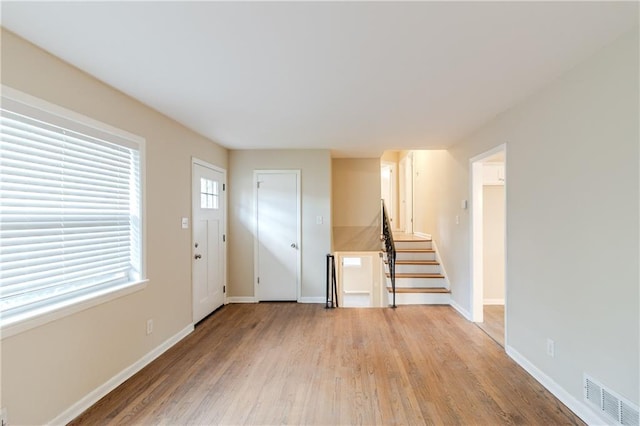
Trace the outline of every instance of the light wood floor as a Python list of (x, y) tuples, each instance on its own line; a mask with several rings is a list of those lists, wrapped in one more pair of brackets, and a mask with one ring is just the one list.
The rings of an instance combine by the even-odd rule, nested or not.
[(401, 306), (396, 309), (324, 309), (321, 305), (264, 303), (226, 306), (205, 321), (190, 335), (76, 419), (72, 424), (234, 424), (269, 425), (274, 424), (363, 425), (422, 424), (447, 425), (491, 425), (514, 424), (539, 425), (583, 424), (577, 417), (508, 357), (503, 349), (472, 323), (467, 321), (451, 308), (443, 306)]
[(484, 305), (483, 310), (483, 323), (476, 323), (478, 326), (499, 344), (503, 347), (505, 346), (504, 305)]
[(394, 240), (411, 241), (422, 241), (426, 240), (426, 238), (412, 234), (396, 231), (397, 232), (393, 232), (393, 236)]

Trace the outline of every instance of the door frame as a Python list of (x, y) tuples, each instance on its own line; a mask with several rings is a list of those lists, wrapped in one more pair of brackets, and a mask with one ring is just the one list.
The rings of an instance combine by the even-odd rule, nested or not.
[(388, 206), (390, 215), (395, 222), (392, 221), (392, 230), (399, 230), (398, 217), (398, 204), (397, 199), (398, 201), (397, 191), (398, 187), (397, 174), (397, 163), (388, 161), (381, 161), (381, 167), (389, 167), (391, 171), (390, 180), (391, 193), (390, 194), (390, 205)]
[(470, 255), (471, 299), (471, 321), (476, 322), (483, 322), (483, 304), (484, 283), (483, 275), (484, 271), (483, 262), (483, 167), (485, 160), (501, 152), (505, 154), (505, 181), (504, 185), (505, 203), (505, 257), (504, 261), (505, 275), (505, 323), (505, 347), (507, 347), (507, 313), (508, 307), (507, 303), (508, 297), (507, 254), (507, 191), (508, 179), (506, 179), (507, 147), (506, 142), (470, 159), (469, 164), (470, 169), (471, 207), (470, 236), (471, 234)]
[(259, 253), (258, 224), (258, 175), (265, 174), (291, 174), (296, 176), (296, 196), (297, 200), (296, 204), (297, 230), (296, 236), (298, 248), (297, 253), (296, 293), (296, 301), (300, 303), (301, 293), (302, 250), (302, 225), (301, 206), (302, 202), (301, 197), (301, 169), (257, 169), (253, 171), (253, 200), (253, 225), (254, 247), (254, 300), (260, 303), (260, 297), (258, 283), (259, 261), (258, 257)]
[[(192, 310), (191, 315), (192, 321), (194, 314), (194, 264), (191, 255), (194, 242), (194, 230), (193, 191), (195, 172), (195, 164), (222, 173), (223, 182), (223, 195), (224, 205), (222, 213), (223, 221), (223, 231), (224, 237), (222, 250), (223, 278), (223, 289), (226, 289), (228, 283), (227, 278), (227, 272), (228, 268), (227, 261), (227, 252), (226, 235), (228, 234), (227, 227), (227, 210), (228, 200), (226, 188), (227, 180), (227, 170), (192, 156), (191, 159), (191, 173), (190, 192), (191, 196), (190, 215), (190, 239), (189, 256), (191, 264), (191, 304)], [(227, 292), (223, 290), (223, 306), (228, 304), (227, 297)]]
[[(399, 215), (402, 219), (402, 224), (397, 224), (401, 231), (408, 234), (413, 234), (414, 204), (414, 155), (413, 151), (409, 151), (399, 162), (399, 174), (401, 174), (399, 192), (405, 203), (399, 202)], [(407, 174), (409, 173), (410, 179), (407, 179)]]

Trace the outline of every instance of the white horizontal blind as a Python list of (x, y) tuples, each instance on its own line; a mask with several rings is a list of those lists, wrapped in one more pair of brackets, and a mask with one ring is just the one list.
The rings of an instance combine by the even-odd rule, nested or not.
[(140, 150), (73, 130), (82, 126), (61, 127), (59, 115), (47, 120), (46, 114), (37, 114), (37, 118), (3, 108), (1, 112), (0, 139), (0, 309), (3, 319), (35, 311), (140, 279), (141, 264), (140, 177)]

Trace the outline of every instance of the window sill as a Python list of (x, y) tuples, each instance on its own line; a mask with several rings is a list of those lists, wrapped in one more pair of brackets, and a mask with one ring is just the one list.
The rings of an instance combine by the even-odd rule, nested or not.
[(6, 319), (0, 317), (0, 340), (16, 335), (36, 327), (41, 326), (59, 319), (107, 302), (144, 289), (147, 285), (148, 279), (139, 281), (123, 284), (115, 288), (108, 289), (64, 302), (53, 306), (46, 307), (40, 310), (12, 318)]

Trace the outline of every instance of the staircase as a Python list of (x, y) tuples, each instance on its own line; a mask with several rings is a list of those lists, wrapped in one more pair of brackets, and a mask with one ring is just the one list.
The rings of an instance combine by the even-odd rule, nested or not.
[[(441, 266), (437, 259), (437, 255), (431, 239), (402, 234), (394, 237), (396, 252), (396, 304), (448, 304), (450, 300), (450, 293), (446, 279), (442, 272)], [(387, 259), (384, 257), (386, 279), (390, 303), (392, 299), (392, 290)]]

